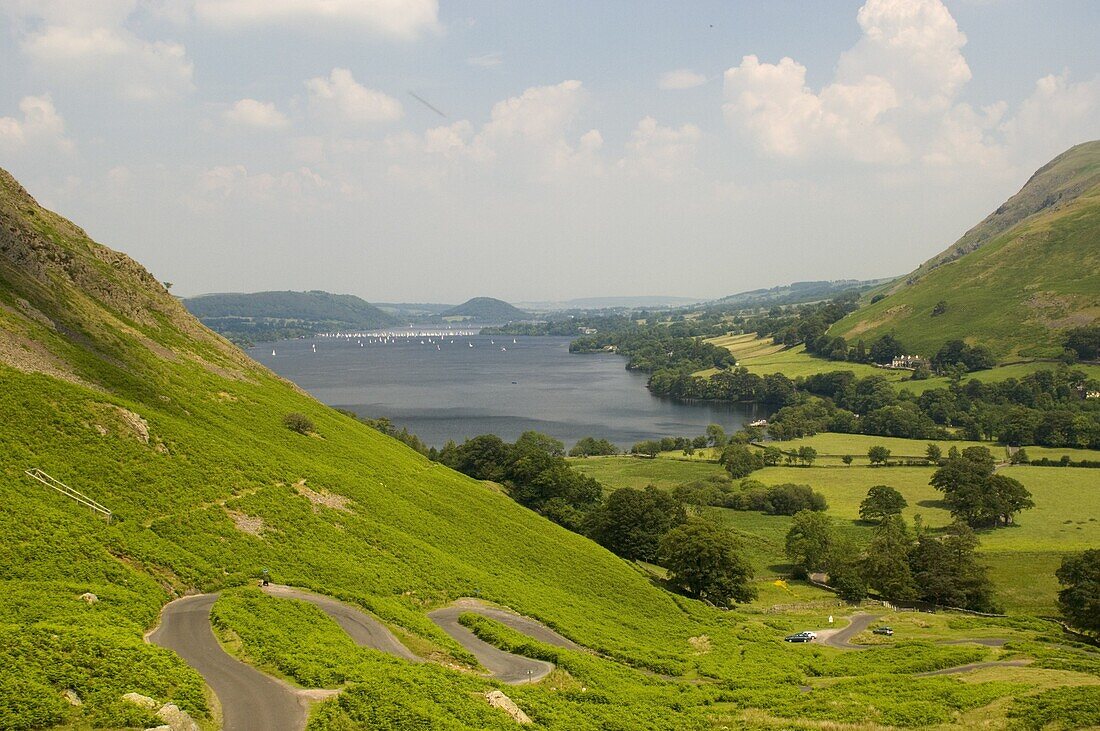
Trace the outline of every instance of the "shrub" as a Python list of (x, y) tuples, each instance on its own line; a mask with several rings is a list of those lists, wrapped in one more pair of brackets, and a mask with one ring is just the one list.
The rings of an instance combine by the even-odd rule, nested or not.
[(284, 425), (289, 429), (300, 434), (307, 435), (314, 431), (314, 425), (311, 419), (307, 416), (299, 412), (292, 412), (285, 415), (283, 419)]

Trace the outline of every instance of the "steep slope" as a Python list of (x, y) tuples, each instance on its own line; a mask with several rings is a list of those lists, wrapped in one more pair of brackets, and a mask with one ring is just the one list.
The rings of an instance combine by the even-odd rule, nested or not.
[[(1001, 361), (1059, 355), (1062, 329), (1089, 323), (1100, 317), (1100, 140), (1073, 147), (1037, 171), (1021, 190), (944, 252), (921, 265), (917, 270), (883, 292), (888, 296), (844, 318), (829, 330), (832, 335), (870, 340), (892, 331), (912, 351), (931, 356), (946, 340), (959, 339), (988, 346)], [(934, 312), (942, 301), (943, 312)]]
[[(0, 634), (0, 688), (19, 687), (29, 703), (51, 686), (52, 709), (66, 682), (89, 688), (85, 712), (110, 714), (121, 691), (134, 690), (199, 708), (195, 677), (166, 653), (141, 646), (140, 633), (154, 622), (159, 607), (175, 594), (248, 582), (266, 567), (281, 581), (352, 599), (446, 654), (456, 647), (425, 617), (424, 610), (474, 593), (546, 620), (594, 646), (656, 665), (699, 629), (671, 597), (612, 554), (532, 513), (494, 490), (426, 460), (397, 442), (320, 404), (243, 356), (236, 348), (199, 325), (154, 277), (126, 256), (92, 243), (80, 229), (38, 206), (6, 172), (0, 179), (0, 408), (6, 416), (0, 429)], [(124, 679), (96, 685), (92, 663), (59, 680), (49, 669), (59, 656), (27, 642), (44, 634), (75, 643), (127, 649), (143, 658), (111, 671)], [(37, 466), (115, 511), (111, 526), (23, 475)], [(316, 434), (302, 437), (280, 423), (288, 412), (303, 412), (314, 421)], [(334, 509), (310, 501), (320, 494), (340, 495)], [(100, 597), (93, 606), (78, 599), (85, 591)], [(151, 667), (163, 670), (159, 679), (149, 678)]]
[(461, 317), (484, 323), (501, 323), (523, 319), (529, 316), (527, 313), (502, 300), (486, 297), (476, 297), (441, 313), (442, 318)]

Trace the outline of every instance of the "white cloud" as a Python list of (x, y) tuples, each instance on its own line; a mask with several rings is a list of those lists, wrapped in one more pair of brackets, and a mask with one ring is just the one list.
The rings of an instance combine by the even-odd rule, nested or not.
[(265, 24), (294, 25), (317, 23), (365, 28), (379, 34), (401, 40), (410, 40), (440, 29), (438, 0), (197, 0), (195, 10), (199, 19), (212, 25), (227, 28)]
[(988, 150), (974, 149), (963, 152), (959, 145), (987, 146), (986, 132), (992, 125), (987, 114), (956, 106), (958, 96), (972, 75), (961, 50), (967, 39), (940, 0), (868, 0), (856, 16), (863, 34), (855, 45), (841, 55), (832, 81), (816, 91), (806, 85), (806, 67), (787, 57), (772, 65), (750, 55), (725, 73), (726, 117), (732, 125), (741, 129), (768, 155), (793, 159), (829, 157), (868, 163), (900, 165), (915, 159), (937, 165), (949, 158), (988, 158)]
[(193, 66), (182, 44), (164, 40), (147, 40), (139, 37), (125, 26), (127, 19), (138, 7), (138, 0), (107, 0), (92, 2), (81, 0), (45, 0), (39, 2), (18, 0), (4, 4), (19, 30), (21, 51), (38, 67), (62, 78), (77, 80), (95, 77), (113, 88), (123, 97), (136, 100), (150, 100), (175, 96), (193, 90)]
[(658, 80), (658, 87), (663, 90), (679, 90), (697, 87), (706, 83), (706, 76), (687, 69), (678, 69), (662, 73)]
[(289, 119), (270, 102), (262, 102), (249, 98), (238, 100), (225, 114), (226, 121), (233, 125), (256, 129), (267, 130), (282, 129), (289, 125)]
[(470, 65), (483, 68), (493, 68), (501, 65), (503, 61), (503, 56), (502, 52), (497, 51), (467, 58), (467, 63)]
[(817, 94), (806, 86), (806, 68), (788, 57), (775, 64), (761, 63), (756, 56), (745, 56), (740, 66), (725, 71), (726, 118), (747, 131), (766, 153), (782, 157), (798, 158), (811, 154), (837, 154), (863, 161), (903, 161), (908, 155), (906, 146), (892, 129), (877, 122), (884, 113), (899, 106), (896, 92), (888, 82), (878, 77), (867, 77), (860, 84), (850, 85), (833, 83)]
[(291, 207), (301, 210), (319, 207), (325, 204), (325, 196), (330, 187), (329, 182), (309, 167), (304, 167), (280, 173), (254, 173), (249, 171), (245, 165), (217, 165), (201, 172), (196, 182), (198, 196), (188, 199), (193, 207), (204, 210), (217, 201), (241, 200), (256, 203), (264, 203)]
[(1087, 81), (1071, 82), (1067, 71), (1059, 75), (1048, 75), (1038, 80), (1032, 94), (1022, 104), (1016, 115), (1001, 126), (1009, 146), (1028, 150), (1025, 162), (1042, 162), (1065, 149), (1067, 145), (1100, 139), (1100, 76)]
[(402, 105), (394, 98), (382, 92), (367, 88), (357, 83), (349, 70), (335, 67), (328, 78), (318, 77), (306, 81), (311, 105), (332, 114), (345, 121), (356, 123), (386, 122), (398, 120), (403, 114)]
[(64, 120), (57, 111), (49, 94), (39, 96), (27, 96), (20, 101), (19, 108), (22, 114), (22, 119), (11, 117), (0, 117), (0, 150), (11, 152), (33, 146), (42, 146), (66, 152), (74, 149), (73, 142), (64, 136)]
[(639, 122), (626, 146), (626, 154), (619, 164), (629, 175), (667, 182), (675, 179), (693, 167), (697, 144), (701, 136), (699, 128), (691, 124), (684, 124), (679, 129), (660, 125), (653, 117), (646, 117)]

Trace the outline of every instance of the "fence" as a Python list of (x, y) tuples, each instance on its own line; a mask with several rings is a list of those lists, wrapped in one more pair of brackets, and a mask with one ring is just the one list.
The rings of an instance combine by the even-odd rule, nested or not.
[(105, 517), (109, 525), (113, 514), (108, 508), (51, 476), (39, 468), (33, 468), (25, 471), (26, 475), (76, 502), (89, 508), (94, 512)]

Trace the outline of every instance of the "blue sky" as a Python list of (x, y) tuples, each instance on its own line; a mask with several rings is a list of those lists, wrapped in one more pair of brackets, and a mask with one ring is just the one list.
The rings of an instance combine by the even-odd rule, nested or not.
[[(0, 165), (9, 169), (44, 203), (80, 223), (99, 241), (131, 254), (182, 293), (314, 288), (353, 293), (375, 301), (458, 301), (480, 294), (514, 300), (652, 294), (710, 297), (798, 280), (877, 277), (903, 273), (945, 247), (1021, 186), (1034, 169), (1073, 144), (1100, 137), (1100, 3), (1004, 0), (870, 0), (866, 2), (547, 3), (410, 0), (0, 0)], [(409, 95), (412, 91), (446, 114), (442, 117)]]

